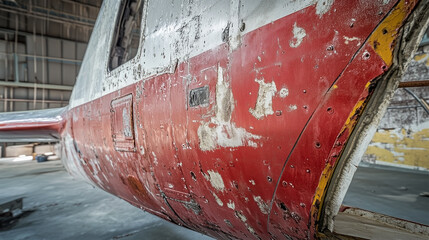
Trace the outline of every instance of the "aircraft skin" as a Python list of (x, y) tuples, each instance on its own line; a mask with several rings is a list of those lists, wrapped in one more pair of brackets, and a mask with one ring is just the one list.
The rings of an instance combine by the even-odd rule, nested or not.
[(63, 111), (61, 121), (56, 120), (42, 127), (35, 119), (34, 124), (17, 126), (16, 121), (0, 124), (2, 130), (27, 130), (35, 128), (48, 128), (60, 131), (67, 171), (73, 175), (82, 177), (92, 184), (148, 212), (178, 224), (217, 238), (310, 239), (320, 237), (317, 226), (325, 192), (337, 162), (380, 76), (386, 73), (392, 65), (396, 38), (418, 1), (274, 1), (144, 1), (142, 34), (137, 56), (111, 71), (108, 66), (109, 57), (120, 1), (106, 0), (101, 8), (68, 108)]

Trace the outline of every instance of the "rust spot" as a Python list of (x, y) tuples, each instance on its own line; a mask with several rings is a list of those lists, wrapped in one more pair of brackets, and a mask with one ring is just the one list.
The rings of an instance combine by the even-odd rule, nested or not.
[[(129, 189), (136, 195), (140, 198), (145, 199), (149, 199), (148, 194), (146, 190), (140, 181), (140, 180), (135, 177), (131, 175), (130, 174), (127, 178), (128, 184)], [(121, 178), (122, 180), (122, 177)]]

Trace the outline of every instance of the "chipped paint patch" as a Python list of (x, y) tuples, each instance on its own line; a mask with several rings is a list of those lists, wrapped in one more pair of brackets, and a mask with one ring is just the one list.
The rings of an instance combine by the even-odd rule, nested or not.
[(297, 25), (296, 21), (293, 27), (293, 31), (292, 31), (294, 36), (292, 40), (289, 42), (289, 46), (293, 48), (297, 48), (302, 42), (304, 38), (306, 35), (306, 31), (302, 28), (297, 26)]
[(153, 158), (153, 162), (157, 167), (158, 163), (158, 160), (156, 155), (153, 151), (152, 153)]
[(242, 212), (236, 211), (235, 212), (235, 216), (243, 222), (245, 223), (247, 220), (247, 219), (243, 214)]
[(216, 201), (219, 206), (223, 206), (224, 205), (220, 198), (213, 192), (212, 193), (212, 194)]
[(247, 142), (248, 146), (255, 148), (259, 147), (258, 146), (258, 144), (253, 141), (249, 140), (248, 139), (248, 144)]
[(297, 105), (289, 105), (288, 110), (289, 112), (297, 110)]
[(259, 208), (263, 214), (268, 214), (269, 210), (269, 207), (266, 202), (264, 202), (260, 196), (253, 196), (254, 200), (257, 204)]
[(231, 122), (231, 117), (234, 106), (234, 101), (231, 88), (228, 83), (224, 81), (223, 70), (219, 65), (218, 70), (218, 80), (216, 86), (216, 104), (215, 108), (216, 112), (215, 116), (211, 118), (210, 122), (202, 122), (198, 129), (197, 133), (199, 138), (199, 146), (202, 151), (211, 151), (221, 147), (236, 147), (248, 145), (253, 147), (257, 147), (257, 144), (252, 140), (261, 138), (262, 137), (249, 133), (243, 128), (236, 127), (235, 123)]
[(318, 0), (316, 6), (316, 14), (320, 17), (322, 16), (329, 11), (331, 7), (334, 2), (334, 0)]
[(279, 96), (282, 98), (284, 98), (288, 96), (289, 92), (290, 91), (286, 88), (281, 88), (279, 92)]
[(249, 232), (256, 236), (256, 232), (255, 231), (251, 226), (247, 225), (247, 228)]
[(208, 177), (211, 184), (216, 190), (220, 191), (224, 191), (225, 187), (224, 182), (221, 175), (217, 172), (211, 171), (213, 170), (209, 170), (207, 171), (209, 176)]
[(255, 79), (255, 83), (256, 81), (259, 85), (259, 88), (257, 101), (254, 109), (250, 108), (249, 107), (249, 112), (256, 118), (259, 120), (266, 116), (274, 114), (274, 112), (272, 108), (272, 99), (273, 97), (277, 91), (276, 86), (274, 81), (270, 83), (265, 83), (263, 78), (262, 80)]
[(233, 200), (229, 200), (228, 204), (227, 202), (227, 207), (234, 210), (235, 208), (235, 203), (231, 201)]
[(350, 42), (354, 41), (358, 41), (356, 45), (356, 46), (360, 46), (360, 44), (361, 44), (359, 40), (361, 40), (357, 37), (350, 37), (352, 38), (345, 36), (343, 36), (344, 41), (345, 40), (344, 42), (347, 46)]
[(249, 184), (250, 183), (253, 185), (255, 185), (255, 181), (253, 180), (249, 180)]

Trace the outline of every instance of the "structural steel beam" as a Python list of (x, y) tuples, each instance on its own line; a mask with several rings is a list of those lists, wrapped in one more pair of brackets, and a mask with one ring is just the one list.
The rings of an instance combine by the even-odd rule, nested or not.
[(414, 81), (404, 82), (400, 82), (398, 88), (415, 87), (420, 87), (429, 86), (429, 80), (423, 80), (421, 81)]
[(56, 85), (52, 84), (44, 84), (36, 83), (20, 82), (16, 82), (0, 81), (0, 87), (17, 87), (30, 88), (45, 89), (58, 90), (67, 91), (71, 91), (73, 90), (73, 86)]

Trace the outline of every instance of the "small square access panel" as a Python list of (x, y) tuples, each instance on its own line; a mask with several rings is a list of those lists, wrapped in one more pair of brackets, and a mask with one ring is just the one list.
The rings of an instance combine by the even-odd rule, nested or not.
[(202, 87), (193, 89), (190, 91), (189, 102), (189, 106), (192, 107), (200, 106), (204, 106), (208, 105), (209, 101), (209, 86), (204, 86)]
[(112, 137), (116, 151), (135, 151), (134, 125), (133, 120), (133, 109), (132, 102), (133, 98), (131, 94), (124, 96), (111, 101), (111, 121)]

